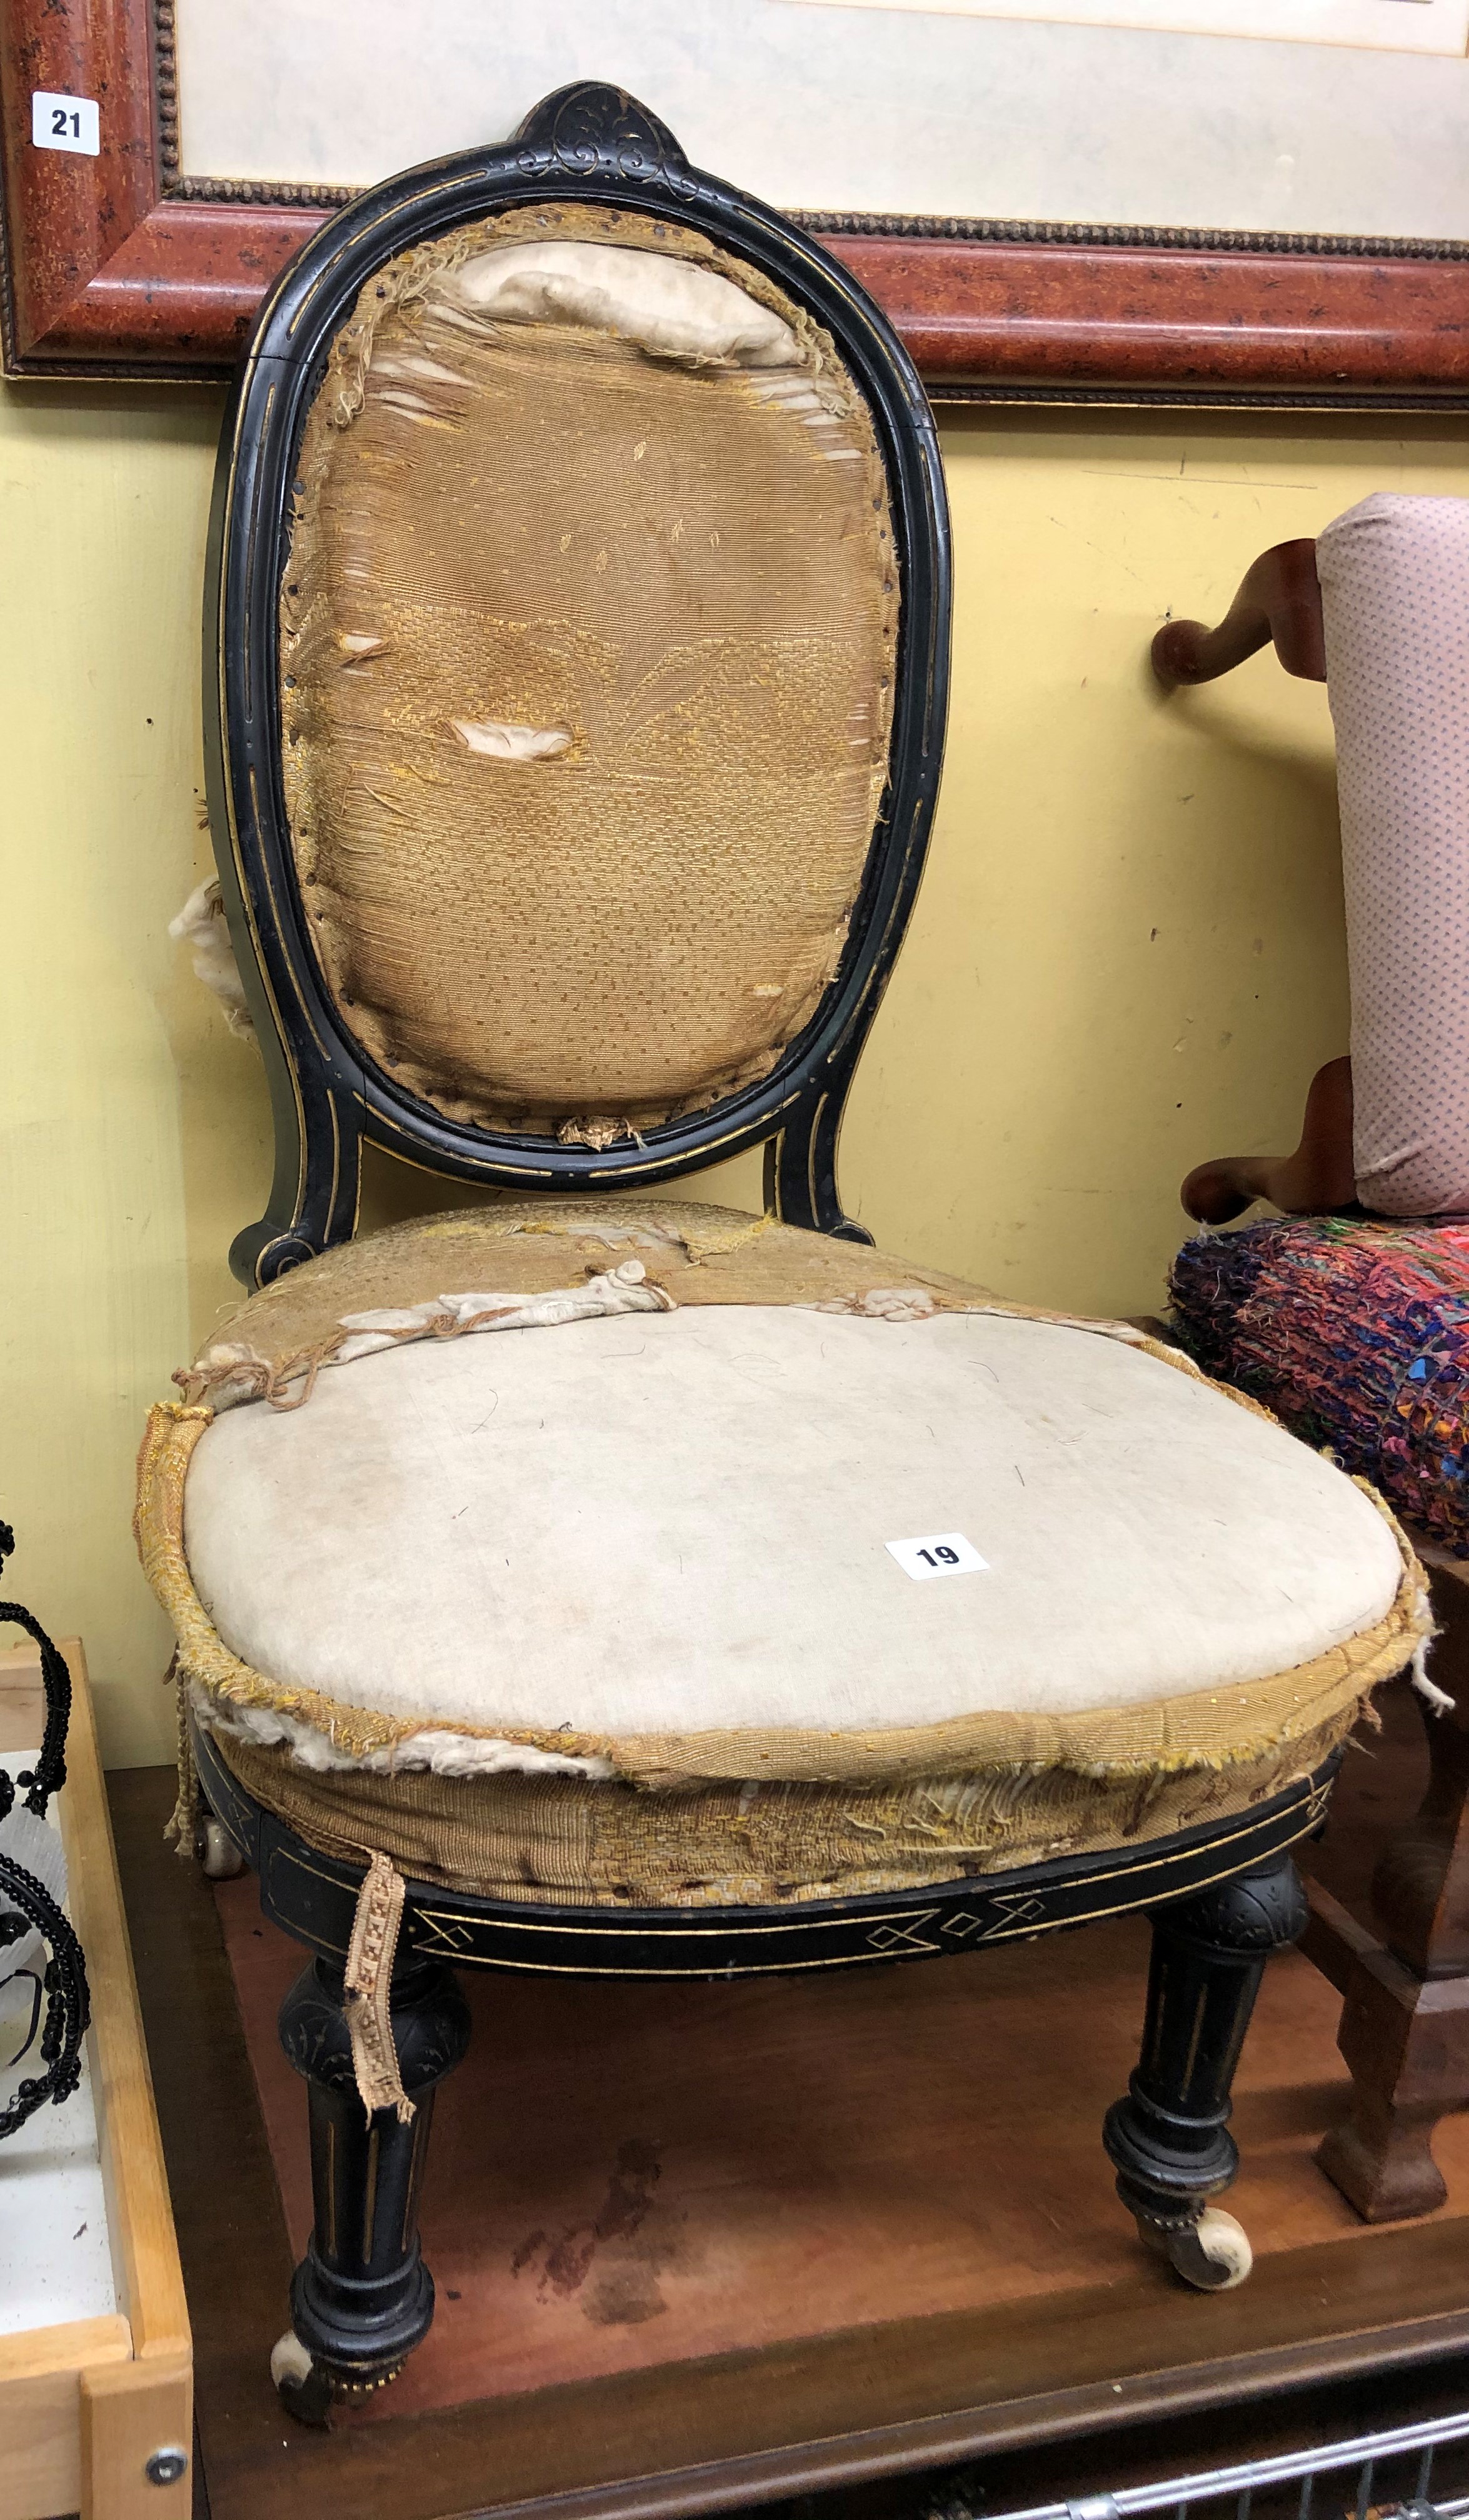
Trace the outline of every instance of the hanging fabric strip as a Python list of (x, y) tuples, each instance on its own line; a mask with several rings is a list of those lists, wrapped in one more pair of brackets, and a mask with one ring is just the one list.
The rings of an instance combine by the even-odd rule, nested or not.
[(399, 2121), (406, 2124), (416, 2112), (403, 2089), (390, 2020), (391, 1977), (405, 1896), (405, 1883), (386, 1853), (374, 1852), (357, 1899), (345, 1971), (345, 2013), (358, 2091), (369, 2118), (378, 2109), (393, 2106)]

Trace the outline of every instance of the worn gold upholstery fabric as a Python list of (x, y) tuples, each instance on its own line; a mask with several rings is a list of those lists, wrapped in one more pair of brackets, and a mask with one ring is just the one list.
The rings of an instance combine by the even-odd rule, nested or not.
[[(379, 1847), (422, 1877), (574, 1904), (724, 1904), (886, 1889), (1139, 1841), (1248, 1807), (1320, 1763), (1374, 1685), (1406, 1662), (1424, 1627), (1420, 1573), (1380, 1508), (1258, 1412), (1120, 1325), (1079, 1325), (1019, 1310), (889, 1255), (708, 1206), (616, 1200), (504, 1203), (402, 1228), (331, 1252), (248, 1301), (180, 1376), (191, 1399), (155, 1415), (140, 1465), (139, 1533), (146, 1567), (177, 1629), (183, 1685), (245, 1787), (324, 1848)], [(630, 1256), (665, 1310), (505, 1330), (510, 1307), (602, 1277)], [(882, 1545), (937, 1523), (940, 1495), (992, 1566), (945, 1585), (910, 1587)], [(402, 1348), (342, 1363), (344, 1328), (395, 1306), (410, 1323)], [(476, 1285), (479, 1328), (417, 1320), (411, 1308)], [(681, 1583), (685, 1520), (704, 1558)]]
[(1260, 1755), (1225, 1766), (1145, 1770), (1141, 1775), (1096, 1778), (1064, 1768), (1026, 1764), (862, 1786), (745, 1780), (651, 1793), (620, 1780), (515, 1775), (450, 1777), (429, 1771), (305, 1770), (287, 1745), (252, 1738), (226, 1702), (197, 1701), (223, 1760), (249, 1794), (324, 1852), (342, 1857), (381, 1848), (409, 1876), (514, 1902), (547, 1901), (572, 1906), (737, 1906), (877, 1894), (1135, 1845), (1247, 1811), (1321, 1765), (1354, 1719), (1355, 1698), (1327, 1722)]
[(757, 1079), (809, 1019), (837, 967), (885, 785), (899, 599), (885, 474), (867, 409), (827, 337), (769, 282), (677, 223), (566, 204), (504, 213), (394, 258), (368, 283), (337, 342), (305, 428), (281, 610), (283, 756), (291, 833), (315, 950), (346, 1023), (393, 1078), (458, 1120), (603, 1144)]
[(603, 1197), (508, 1200), (399, 1225), (337, 1247), (252, 1295), (207, 1338), (193, 1364), (175, 1376), (187, 1398), (226, 1407), (254, 1387), (249, 1368), (260, 1368), (289, 1394), (343, 1343), (343, 1322), (381, 1308), (417, 1306), (450, 1288), (485, 1287), (531, 1299), (607, 1269), (634, 1252), (678, 1306), (832, 1303), (846, 1309), (884, 1308), (885, 1297), (968, 1310), (978, 1290), (955, 1278), (833, 1238), (783, 1226), (772, 1219), (689, 1201)]

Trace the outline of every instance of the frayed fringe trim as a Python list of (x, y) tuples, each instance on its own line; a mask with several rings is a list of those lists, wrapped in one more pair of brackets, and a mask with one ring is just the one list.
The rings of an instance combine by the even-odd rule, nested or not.
[(1414, 1649), (1410, 1667), (1412, 1686), (1437, 1717), (1453, 1712), (1456, 1702), (1452, 1695), (1440, 1688), (1429, 1676), (1427, 1670), (1427, 1654), (1433, 1636), (1421, 1637)]
[(408, 2124), (417, 2112), (404, 2090), (390, 2018), (391, 1976), (405, 1900), (405, 1882), (386, 1853), (373, 1851), (358, 1895), (344, 1974), (344, 2008), (357, 2089), (369, 2124), (377, 2110), (392, 2107), (399, 2123)]
[(175, 1689), (177, 1792), (174, 1808), (163, 1829), (164, 1842), (171, 1842), (180, 1861), (193, 1862), (198, 1836), (201, 1794), (189, 1719), (188, 1695), (176, 1649), (163, 1675), (164, 1686), (172, 1684)]
[(408, 1733), (385, 1748), (356, 1753), (337, 1747), (326, 1731), (273, 1708), (226, 1701), (198, 1684), (189, 1684), (194, 1714), (212, 1731), (266, 1749), (285, 1745), (294, 1766), (305, 1773), (399, 1775), (428, 1773), (456, 1778), (510, 1774), (531, 1776), (557, 1775), (594, 1782), (614, 1779), (617, 1773), (610, 1758), (577, 1758), (502, 1737), (428, 1728)]
[(295, 1412), (311, 1399), (319, 1372), (399, 1345), (431, 1339), (445, 1340), (504, 1329), (549, 1327), (634, 1312), (664, 1312), (677, 1309), (673, 1298), (647, 1278), (643, 1263), (634, 1257), (606, 1272), (592, 1273), (586, 1285), (554, 1290), (533, 1298), (488, 1292), (443, 1295), (413, 1307), (377, 1309), (342, 1317), (331, 1338), (275, 1364), (243, 1344), (225, 1342), (211, 1349), (193, 1367), (176, 1371), (172, 1377), (190, 1404), (207, 1401), (217, 1411), (260, 1399), (279, 1412)]

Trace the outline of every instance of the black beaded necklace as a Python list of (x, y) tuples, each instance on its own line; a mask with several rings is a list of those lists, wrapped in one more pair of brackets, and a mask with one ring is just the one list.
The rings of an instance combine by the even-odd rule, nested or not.
[[(0, 2138), (15, 2133), (47, 2099), (58, 2106), (73, 2093), (80, 2076), (81, 2046), (91, 2014), (84, 1955), (70, 1923), (43, 1882), (0, 1844), (0, 1972), (6, 1952), (37, 1932), (50, 1953), (42, 1972), (23, 1972), (36, 1978), (31, 2026), (20, 2056), (26, 2054), (40, 2026), (39, 2056), (44, 2072), (23, 2079), (10, 2101), (0, 2111)], [(12, 1815), (18, 1787), (24, 1789), (24, 1809), (44, 1822), (51, 1794), (66, 1782), (65, 1754), (70, 1708), (70, 1676), (61, 1652), (33, 1615), (20, 1603), (0, 1599), (0, 1620), (21, 1627), (39, 1647), (46, 1699), (44, 1738), (34, 1769), (14, 1777), (0, 1768), (0, 1824)], [(0, 1520), (0, 1571), (16, 1546), (11, 1526)]]

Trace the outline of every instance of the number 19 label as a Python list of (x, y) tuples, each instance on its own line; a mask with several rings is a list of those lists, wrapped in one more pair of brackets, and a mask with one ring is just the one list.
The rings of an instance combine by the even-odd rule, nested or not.
[(37, 91), (32, 95), (32, 143), (37, 147), (94, 156), (100, 155), (100, 118), (98, 102), (65, 94)]
[(933, 1577), (974, 1571), (989, 1571), (987, 1562), (960, 1533), (949, 1533), (931, 1537), (888, 1542), (885, 1548), (913, 1580), (929, 1580)]

